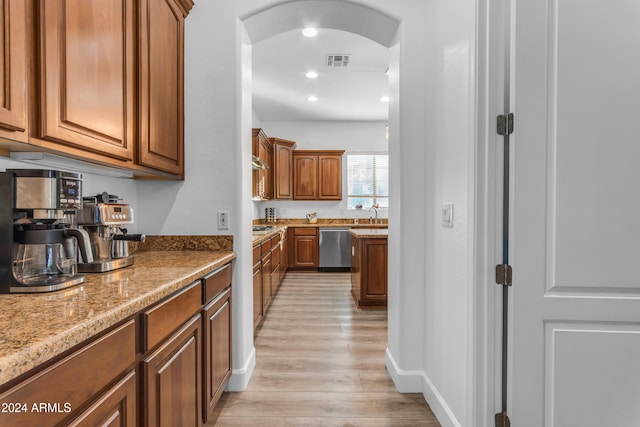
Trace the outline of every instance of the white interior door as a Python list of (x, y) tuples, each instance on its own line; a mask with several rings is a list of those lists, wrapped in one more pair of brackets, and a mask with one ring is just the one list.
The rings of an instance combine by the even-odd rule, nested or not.
[(574, 427), (640, 427), (640, 0), (514, 0), (515, 13), (513, 103), (515, 115), (515, 131), (512, 137), (512, 207), (511, 262), (513, 272), (510, 365), (509, 419), (515, 427), (536, 426)]

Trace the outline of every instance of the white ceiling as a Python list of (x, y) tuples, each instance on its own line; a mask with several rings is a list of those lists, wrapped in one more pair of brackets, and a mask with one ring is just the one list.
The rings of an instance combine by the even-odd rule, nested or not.
[[(318, 35), (313, 38), (304, 37), (300, 30), (286, 32), (266, 39), (253, 45), (252, 71), (253, 91), (253, 108), (262, 121), (325, 121), (329, 120), (344, 121), (385, 121), (388, 117), (388, 103), (381, 102), (380, 98), (388, 95), (388, 77), (385, 73), (388, 67), (389, 49), (367, 38), (345, 31), (329, 29), (318, 29)], [(331, 68), (325, 65), (327, 54), (351, 54), (350, 61), (346, 68)], [(304, 74), (312, 70), (320, 75), (315, 79), (307, 79)], [(318, 101), (310, 102), (306, 99), (311, 95), (317, 96)]]

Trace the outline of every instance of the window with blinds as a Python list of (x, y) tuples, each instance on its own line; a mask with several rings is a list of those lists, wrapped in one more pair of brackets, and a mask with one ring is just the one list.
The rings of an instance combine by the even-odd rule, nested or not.
[(372, 206), (376, 206), (382, 208), (388, 208), (388, 154), (347, 154), (348, 196), (348, 209), (358, 209), (359, 204), (362, 209), (367, 209)]

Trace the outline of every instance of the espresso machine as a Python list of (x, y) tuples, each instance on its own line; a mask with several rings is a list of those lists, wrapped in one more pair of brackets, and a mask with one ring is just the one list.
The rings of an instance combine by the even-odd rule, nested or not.
[(78, 265), (79, 272), (97, 273), (110, 271), (132, 265), (135, 260), (129, 251), (129, 242), (142, 242), (146, 239), (144, 234), (127, 234), (127, 229), (122, 226), (133, 223), (134, 219), (133, 208), (117, 196), (105, 192), (92, 197), (84, 197), (83, 202), (83, 208), (78, 212), (77, 221), (79, 227), (88, 233), (92, 260), (88, 262), (82, 260)]
[(80, 174), (51, 170), (21, 169), (9, 169), (5, 172), (0, 172), (0, 261), (0, 293), (17, 293), (50, 292), (83, 283), (84, 276), (78, 275), (77, 262), (79, 248), (81, 258), (86, 260), (89, 255), (87, 234), (74, 226), (76, 213), (82, 206), (82, 178)]

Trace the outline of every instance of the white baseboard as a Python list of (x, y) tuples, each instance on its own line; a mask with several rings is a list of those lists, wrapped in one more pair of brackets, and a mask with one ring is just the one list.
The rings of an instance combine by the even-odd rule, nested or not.
[(252, 347), (251, 351), (247, 359), (244, 364), (241, 368), (232, 370), (232, 374), (226, 387), (225, 386), (225, 391), (230, 391), (234, 392), (241, 391), (245, 390), (249, 382), (255, 367), (256, 362), (256, 358), (255, 347)]
[(407, 371), (400, 369), (388, 347), (386, 350), (386, 367), (397, 389), (401, 393), (418, 393), (422, 392), (422, 379), (424, 372), (422, 371)]
[(458, 421), (442, 396), (424, 371), (419, 370), (407, 371), (400, 369), (389, 349), (387, 347), (386, 354), (386, 367), (397, 389), (401, 393), (422, 393), (426, 401), (440, 423), (444, 427), (462, 427)]

